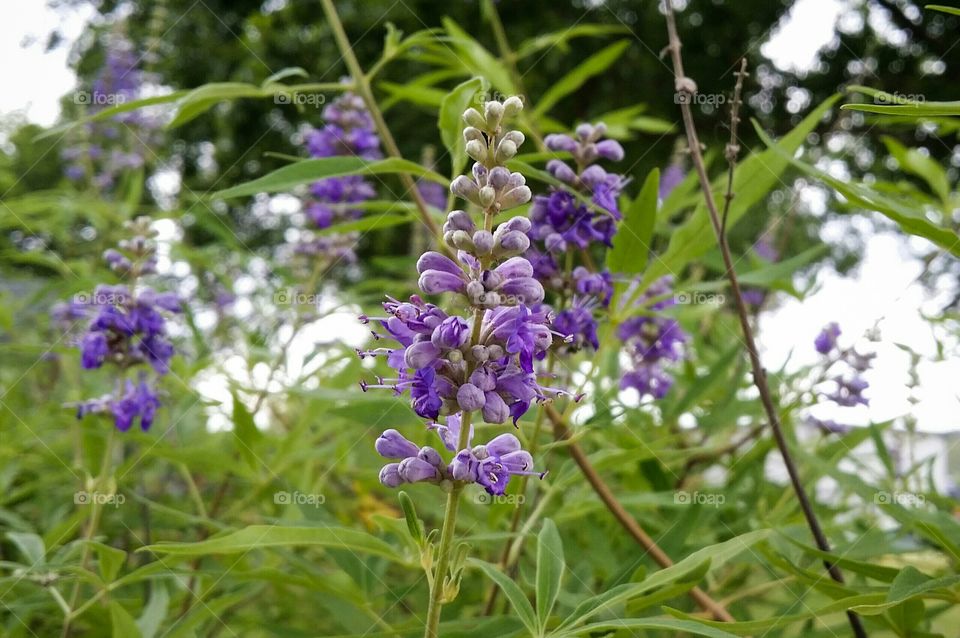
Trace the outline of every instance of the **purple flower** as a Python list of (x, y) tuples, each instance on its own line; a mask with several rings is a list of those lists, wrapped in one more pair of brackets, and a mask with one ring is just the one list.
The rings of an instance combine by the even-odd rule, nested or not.
[[(625, 373), (621, 381), (621, 389), (634, 388), (643, 396), (649, 395), (656, 399), (663, 398), (672, 385), (672, 379), (664, 366), (680, 360), (686, 336), (676, 320), (656, 314), (656, 310), (661, 310), (675, 303), (671, 294), (671, 278), (667, 276), (655, 282), (641, 297), (639, 303), (649, 306), (647, 310), (653, 313), (631, 317), (618, 326), (617, 335), (625, 344), (632, 360), (633, 370)], [(652, 301), (660, 297), (661, 301)]]
[(825, 355), (831, 352), (837, 345), (837, 339), (841, 333), (839, 325), (835, 322), (828, 323), (814, 340), (815, 347), (818, 352)]
[(670, 164), (663, 172), (660, 179), (658, 196), (660, 200), (665, 200), (676, 187), (682, 182), (685, 177), (685, 173), (682, 167), (678, 164)]
[(112, 402), (111, 409), (117, 429), (123, 432), (127, 431), (135, 420), (139, 419), (141, 429), (146, 432), (153, 423), (156, 411), (160, 404), (157, 394), (148, 386), (145, 380), (142, 378), (137, 384), (127, 380), (125, 394), (118, 400)]
[[(371, 160), (381, 158), (380, 142), (374, 130), (373, 121), (361, 97), (346, 91), (323, 110), (325, 125), (306, 134), (305, 144), (310, 157), (319, 158), (339, 156), (353, 156)], [(315, 227), (321, 229), (361, 217), (364, 210), (356, 205), (376, 197), (376, 189), (362, 176), (352, 175), (320, 179), (309, 187), (310, 196), (304, 203), (304, 211)], [(296, 249), (298, 253), (324, 257), (331, 260), (343, 260), (352, 263), (356, 258), (353, 248), (359, 235), (350, 234), (317, 237), (306, 241)]]

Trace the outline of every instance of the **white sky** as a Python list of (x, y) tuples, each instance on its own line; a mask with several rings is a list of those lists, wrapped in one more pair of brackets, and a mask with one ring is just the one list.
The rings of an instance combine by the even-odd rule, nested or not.
[[(928, 355), (934, 352), (929, 325), (918, 315), (921, 304), (928, 302), (922, 287), (914, 282), (920, 266), (903, 255), (909, 240), (895, 233), (882, 233), (869, 238), (862, 265), (851, 278), (840, 278), (829, 272), (821, 272), (817, 291), (801, 303), (789, 298), (763, 317), (760, 338), (765, 366), (776, 370), (793, 350), (792, 363), (812, 363), (816, 356), (811, 342), (821, 327), (830, 321), (839, 321), (844, 332), (841, 344), (864, 343), (863, 350), (877, 350), (876, 366), (869, 374), (871, 407), (818, 412), (818, 416), (848, 423), (880, 422), (910, 412), (906, 382), (909, 360), (894, 343), (904, 343)], [(67, 66), (69, 48), (93, 13), (88, 5), (69, 12), (50, 10), (42, 0), (19, 2), (13, 11), (8, 4), (0, 24), (0, 82), (0, 120), (16, 113), (45, 126), (54, 123), (59, 113), (58, 99), (73, 87), (75, 76)], [(773, 30), (771, 38), (760, 49), (779, 67), (799, 69), (811, 66), (819, 50), (831, 41), (834, 25), (850, 0), (799, 0), (786, 21)], [(933, 431), (960, 430), (960, 402), (954, 381), (960, 377), (960, 362), (955, 357), (949, 362), (923, 364), (919, 370), (922, 385), (914, 411), (922, 429)], [(43, 50), (48, 33), (57, 26), (67, 39), (64, 45), (50, 53)], [(881, 344), (865, 344), (860, 337), (879, 320), (882, 337)], [(850, 222), (842, 221), (824, 229), (824, 239), (839, 239)]]

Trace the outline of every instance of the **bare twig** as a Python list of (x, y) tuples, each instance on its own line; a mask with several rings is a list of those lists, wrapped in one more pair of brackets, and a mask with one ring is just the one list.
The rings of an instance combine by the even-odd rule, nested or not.
[(739, 116), (743, 83), (748, 74), (746, 70), (747, 66), (747, 60), (744, 56), (741, 60), (740, 70), (736, 74), (736, 81), (731, 108), (730, 127), (730, 139), (725, 149), (725, 158), (728, 163), (727, 185), (721, 221), (721, 235), (725, 236), (728, 215), (731, 203), (734, 197), (733, 184), (738, 154), (740, 149), (737, 136), (737, 129), (740, 121)]
[[(680, 99), (680, 107), (692, 159), (697, 172), (710, 218), (719, 246), (736, 304), (737, 312), (753, 372), (754, 383), (757, 388), (775, 440), (787, 470), (792, 486), (818, 548), (828, 553), (831, 548), (800, 480), (799, 474), (789, 449), (758, 353), (746, 306), (741, 293), (729, 247), (713, 195), (700, 148), (700, 143), (690, 105), (691, 99)], [(665, 0), (666, 20), (669, 39), (668, 47), (672, 60), (675, 77), (676, 91), (692, 99), (696, 91), (696, 83), (684, 73), (681, 52), (681, 42), (677, 32), (672, 0)], [(855, 637), (863, 638), (867, 635), (858, 616), (850, 611), (846, 612)], [(835, 564), (825, 560), (825, 566), (832, 579), (840, 584), (844, 582), (843, 574)], [(742, 77), (738, 77), (738, 83), (742, 81)]]
[[(564, 442), (572, 457), (593, 489), (621, 525), (661, 568), (671, 567), (675, 563), (645, 531), (639, 524), (621, 505), (609, 487), (600, 476), (578, 444), (571, 440), (566, 420), (552, 405), (548, 404), (544, 408), (553, 425), (555, 437), (558, 441)], [(694, 587), (688, 593), (701, 608), (708, 612), (717, 620), (727, 622), (736, 622), (724, 607), (715, 601), (700, 588)]]

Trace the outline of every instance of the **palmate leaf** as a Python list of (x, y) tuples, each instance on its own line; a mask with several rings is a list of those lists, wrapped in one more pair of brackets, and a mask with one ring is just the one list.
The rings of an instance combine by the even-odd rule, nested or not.
[(390, 158), (379, 160), (367, 160), (352, 156), (337, 156), (333, 157), (302, 160), (282, 167), (259, 178), (213, 193), (211, 197), (224, 199), (254, 195), (260, 193), (272, 193), (289, 191), (296, 186), (311, 183), (319, 179), (349, 175), (370, 175), (406, 173), (447, 186), (449, 182), (446, 178), (411, 161), (395, 158)]

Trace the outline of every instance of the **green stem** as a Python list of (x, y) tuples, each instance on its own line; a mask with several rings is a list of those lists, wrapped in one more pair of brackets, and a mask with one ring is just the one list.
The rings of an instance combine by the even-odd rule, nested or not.
[[(86, 569), (91, 555), (91, 546), (90, 542), (96, 535), (102, 516), (103, 511), (98, 492), (105, 483), (112, 466), (112, 455), (114, 436), (114, 429), (111, 425), (105, 447), (99, 473), (94, 483), (93, 488), (94, 493), (91, 499), (91, 515), (84, 536), (84, 543), (81, 556), (81, 569)], [(72, 610), (76, 607), (80, 591), (80, 578), (73, 585), (68, 607), (69, 611), (65, 616), (62, 637), (65, 638), (70, 635), (71, 622), (75, 616)]]
[[(363, 99), (388, 154), (392, 157), (402, 159), (402, 155), (385, 121), (373, 94), (369, 79), (364, 73), (355, 55), (332, 0), (321, 0), (323, 8), (329, 22), (342, 57), (353, 80), (357, 91)], [(408, 193), (412, 196), (420, 214), (421, 220), (438, 242), (442, 251), (449, 252), (444, 243), (440, 241), (441, 235), (440, 229), (430, 212), (412, 177), (406, 173), (401, 173), (400, 178)]]

